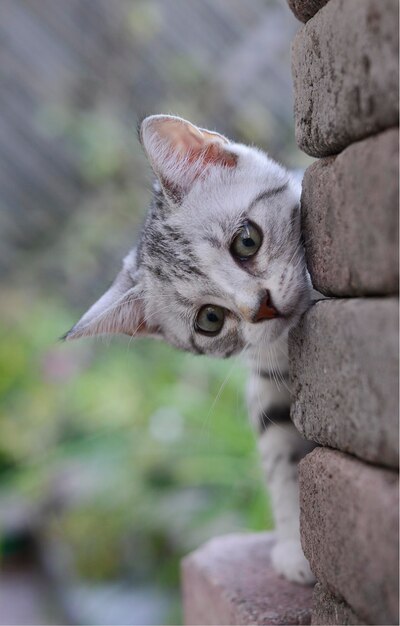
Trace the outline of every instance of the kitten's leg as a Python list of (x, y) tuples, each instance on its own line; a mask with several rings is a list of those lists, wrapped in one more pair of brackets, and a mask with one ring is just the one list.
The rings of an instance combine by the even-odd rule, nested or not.
[(261, 455), (261, 459), (272, 504), (278, 541), (272, 553), (274, 568), (288, 580), (304, 584), (313, 584), (314, 578), (301, 547), (299, 525), (298, 461), (315, 446), (302, 438), (290, 420), (290, 393), (284, 384), (277, 385), (270, 374), (266, 371), (259, 373), (251, 372), (248, 389), (248, 397), (249, 411), (252, 423), (258, 433), (258, 443)]

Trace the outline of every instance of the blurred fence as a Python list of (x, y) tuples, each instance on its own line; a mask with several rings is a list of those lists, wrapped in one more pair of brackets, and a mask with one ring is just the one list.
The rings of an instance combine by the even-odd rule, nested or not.
[(278, 2), (261, 0), (244, 3), (239, 0), (112, 0), (67, 0), (3, 0), (0, 9), (0, 272), (4, 279), (25, 261), (22, 251), (42, 248), (60, 237), (60, 229), (71, 213), (82, 205), (84, 198), (113, 178), (139, 188), (145, 187), (143, 158), (134, 142), (134, 130), (137, 119), (147, 112), (173, 112), (246, 141), (254, 141), (269, 149), (275, 156), (296, 164), (299, 158), (293, 146), (291, 115), (292, 109), (288, 44), (296, 24)]

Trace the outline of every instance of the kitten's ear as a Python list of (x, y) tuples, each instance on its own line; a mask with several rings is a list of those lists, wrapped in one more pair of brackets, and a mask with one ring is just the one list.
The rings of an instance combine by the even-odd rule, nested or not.
[(134, 279), (125, 265), (111, 286), (95, 304), (89, 309), (72, 329), (63, 338), (69, 340), (98, 335), (122, 333), (132, 336), (157, 335), (158, 331), (145, 321), (144, 305), (141, 286)]
[(187, 121), (177, 117), (161, 115), (154, 115), (144, 119), (140, 128), (140, 138), (150, 162), (163, 187), (173, 195), (186, 192), (196, 179), (206, 171), (210, 166), (235, 167), (237, 163), (237, 156), (229, 149), (230, 143), (225, 137), (217, 133), (199, 128)]

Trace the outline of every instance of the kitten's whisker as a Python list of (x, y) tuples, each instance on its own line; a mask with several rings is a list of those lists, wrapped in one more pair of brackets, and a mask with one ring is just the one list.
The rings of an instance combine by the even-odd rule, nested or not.
[(300, 244), (298, 243), (295, 248), (291, 258), (288, 264), (289, 266), (292, 263), (294, 258), (295, 258), (296, 254), (300, 254), (299, 253), (303, 256), (303, 251)]
[(233, 359), (233, 365), (229, 370), (220, 387), (217, 393), (203, 422), (203, 431), (208, 421), (212, 412), (222, 392), (229, 380), (234, 370), (238, 365), (237, 359)]
[[(265, 412), (265, 407), (261, 395), (261, 390), (259, 386), (256, 396), (256, 401), (258, 405), (258, 409), (259, 421), (261, 418), (262, 426), (266, 429), (266, 423), (265, 419), (272, 423), (272, 421)], [(256, 371), (255, 375), (261, 378), (261, 353), (263, 346), (261, 341), (256, 348)]]
[[(276, 374), (273, 362), (272, 361), (272, 354), (270, 350), (271, 349), (267, 350), (267, 356), (269, 365), (273, 378), (278, 390), (280, 390), (280, 385), (278, 380)], [(270, 348), (272, 347), (272, 343), (269, 347)]]
[(286, 389), (290, 394), (290, 388), (287, 383), (279, 365), (279, 363), (276, 351), (277, 347), (276, 345), (272, 344), (273, 351), (274, 355), (276, 370), (280, 380), (282, 384)]
[[(261, 391), (259, 388), (257, 396), (259, 413), (261, 417), (262, 425), (264, 429), (267, 427), (265, 419), (266, 420), (273, 424), (273, 422), (265, 411), (266, 411), (266, 407), (265, 407), (261, 397)], [(261, 376), (261, 353), (263, 346), (263, 341), (258, 346), (258, 352), (260, 356), (258, 372), (258, 376)]]
[[(265, 417), (272, 422), (268, 416), (264, 413), (265, 407), (262, 402), (261, 391), (258, 387), (255, 400), (258, 406), (258, 419), (261, 419), (262, 425), (266, 428)], [(261, 354), (262, 346), (260, 342), (256, 347), (255, 361), (256, 369), (251, 371), (251, 376), (256, 376), (261, 378)], [(242, 352), (242, 354), (246, 352), (250, 346), (250, 342), (248, 342)], [(253, 425), (257, 428), (257, 424)]]
[[(259, 419), (261, 419), (262, 426), (266, 428), (268, 427), (267, 422), (277, 427), (278, 428), (283, 429), (283, 426), (279, 423), (276, 422), (269, 417), (266, 408), (262, 402), (261, 395), (261, 391), (259, 388), (257, 395), (257, 400), (259, 412)], [(271, 371), (271, 375), (273, 373), (273, 369), (272, 364), (270, 360), (268, 350), (267, 351), (267, 356), (269, 371)], [(261, 355), (261, 350), (263, 346), (263, 342), (266, 343), (264, 339), (260, 342), (259, 351)], [(260, 375), (260, 372), (257, 374)], [(273, 382), (276, 384), (276, 381)], [(267, 346), (267, 348), (271, 346)]]
[(296, 264), (293, 267), (292, 271), (296, 271), (300, 264), (303, 263), (305, 267), (305, 260), (302, 254), (301, 254), (297, 260)]

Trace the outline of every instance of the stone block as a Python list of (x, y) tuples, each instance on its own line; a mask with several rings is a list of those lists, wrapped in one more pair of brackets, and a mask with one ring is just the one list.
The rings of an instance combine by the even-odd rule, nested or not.
[(312, 618), (311, 624), (314, 626), (339, 626), (362, 625), (366, 623), (356, 615), (345, 601), (334, 596), (321, 584), (317, 583), (314, 588)]
[(296, 139), (300, 148), (310, 155), (320, 157), (336, 154), (353, 142), (398, 124), (398, 0), (330, 0), (299, 32), (294, 39), (292, 49), (292, 72), (294, 84), (294, 110)]
[(312, 164), (307, 170), (303, 180), (302, 203), (302, 227), (304, 232), (307, 261), (314, 287), (323, 294), (339, 296), (378, 295), (398, 293), (399, 279), (398, 241), (399, 223), (398, 203), (399, 199), (398, 156), (399, 134), (398, 129), (392, 129), (351, 145), (336, 157), (327, 157)]
[(296, 17), (302, 22), (306, 22), (318, 12), (329, 0), (288, 0), (289, 6)]
[(398, 298), (369, 298), (365, 299), (328, 299), (317, 302), (303, 317), (300, 323), (290, 334), (289, 347), (292, 388), (292, 418), (296, 426), (305, 437), (320, 444), (339, 449), (378, 464), (398, 467)]
[(399, 481), (397, 472), (372, 466), (346, 454), (326, 448), (317, 448), (300, 462), (299, 466), (301, 515), (300, 519), (302, 546), (317, 579), (333, 594), (344, 599), (357, 615), (368, 624), (398, 624), (398, 610), (399, 560), (398, 556), (399, 530)]
[(182, 581), (184, 620), (185, 625), (231, 625), (235, 624), (274, 625), (310, 624), (311, 616), (312, 588), (291, 583), (279, 577), (272, 568), (270, 556), (275, 540), (274, 533), (259, 533), (255, 534), (233, 534), (213, 539), (184, 559), (182, 565)]

